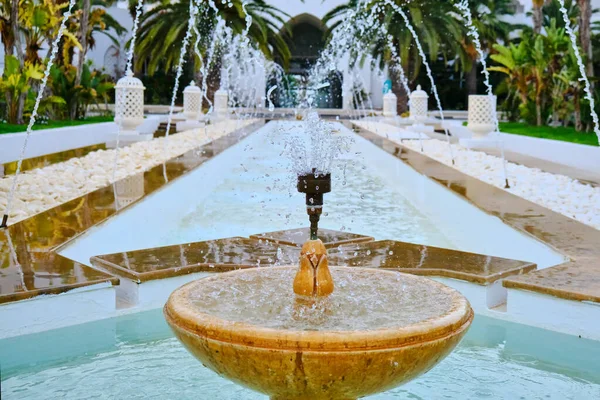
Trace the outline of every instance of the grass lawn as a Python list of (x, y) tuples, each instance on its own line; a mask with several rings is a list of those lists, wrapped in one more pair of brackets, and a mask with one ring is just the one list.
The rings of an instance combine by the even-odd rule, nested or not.
[(598, 146), (598, 139), (594, 132), (578, 132), (572, 127), (566, 127), (533, 126), (523, 123), (508, 123), (500, 123), (500, 131), (504, 133), (516, 134), (526, 136), (563, 141), (594, 146)]
[[(37, 123), (33, 126), (33, 130), (47, 129), (63, 127), (83, 125), (87, 124), (105, 122), (110, 122), (114, 120), (114, 116), (95, 116), (80, 120), (70, 120), (50, 121), (46, 124), (37, 124)], [(6, 124), (0, 123), (0, 134), (10, 133), (25, 132), (27, 129), (27, 124), (20, 125), (4, 123)]]

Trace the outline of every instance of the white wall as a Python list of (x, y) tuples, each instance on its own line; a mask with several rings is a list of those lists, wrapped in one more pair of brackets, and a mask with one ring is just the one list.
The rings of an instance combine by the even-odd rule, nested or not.
[(593, 171), (600, 171), (600, 147), (584, 145), (554, 140), (543, 139), (511, 134), (506, 134), (502, 133), (501, 135), (506, 150), (527, 155), (533, 157), (568, 166), (584, 170)]
[[(31, 133), (25, 155), (25, 159), (44, 155), (106, 142), (114, 139), (117, 129), (117, 125), (112, 122), (85, 125), (61, 128), (38, 130)], [(17, 160), (21, 153), (26, 135), (26, 133), (0, 134), (0, 164)]]
[[(102, 33), (95, 33), (94, 36), (96, 43), (94, 48), (89, 50), (86, 56), (87, 59), (92, 61), (95, 68), (100, 69), (106, 67), (108, 73), (112, 73), (112, 66), (104, 66), (105, 55), (109, 49), (114, 43), (109, 37)], [(118, 37), (120, 44), (120, 50), (123, 58), (125, 55), (126, 49), (125, 46), (126, 42), (131, 38), (131, 32), (133, 25), (133, 21), (126, 8), (122, 8), (120, 3), (126, 4), (123, 2), (119, 2), (108, 9), (107, 12), (115, 19), (126, 29), (126, 33), (120, 37)], [(117, 36), (115, 32), (111, 31), (112, 36)]]
[(302, 14), (307, 13), (313, 15), (321, 20), (329, 11), (338, 6), (347, 3), (347, 0), (307, 0), (301, 1), (297, 0), (293, 1), (285, 0), (268, 0), (267, 2), (293, 17)]

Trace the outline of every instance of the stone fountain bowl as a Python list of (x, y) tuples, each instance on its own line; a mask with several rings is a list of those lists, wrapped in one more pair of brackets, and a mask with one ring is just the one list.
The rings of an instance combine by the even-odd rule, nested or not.
[(306, 305), (307, 299), (299, 301), (292, 292), (292, 280), (297, 267), (265, 267), (233, 271), (194, 281), (173, 292), (164, 308), (166, 320), (179, 340), (206, 367), (239, 384), (277, 399), (287, 400), (354, 399), (392, 389), (431, 369), (454, 349), (466, 332), (473, 319), (473, 312), (467, 300), (458, 291), (426, 278), (385, 270), (338, 267), (330, 268), (337, 288), (332, 295), (321, 303)]

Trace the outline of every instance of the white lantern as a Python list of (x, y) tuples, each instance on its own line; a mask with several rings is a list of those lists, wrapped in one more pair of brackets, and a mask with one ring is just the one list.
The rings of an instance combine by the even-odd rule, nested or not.
[(395, 118), (397, 115), (397, 96), (390, 91), (383, 96), (383, 116), (387, 118)]
[(496, 108), (497, 100), (496, 96), (482, 95), (469, 95), (468, 102), (468, 129), (473, 132), (475, 137), (483, 137), (494, 131), (496, 128)]
[(220, 89), (215, 92), (214, 97), (214, 111), (218, 119), (222, 119), (227, 118), (228, 110), (228, 93), (225, 89)]
[(427, 119), (428, 115), (428, 100), (429, 96), (425, 91), (424, 92), (419, 84), (416, 90), (410, 94), (410, 118), (416, 121), (420, 121)]
[(126, 75), (118, 81), (115, 87), (116, 94), (115, 109), (115, 121), (121, 128), (121, 133), (126, 134), (137, 134), (136, 128), (144, 122), (144, 92), (145, 88), (140, 80), (134, 77), (130, 69)]
[(189, 86), (186, 87), (183, 92), (184, 115), (188, 121), (199, 121), (201, 114), (201, 103), (202, 92), (200, 88), (192, 81)]

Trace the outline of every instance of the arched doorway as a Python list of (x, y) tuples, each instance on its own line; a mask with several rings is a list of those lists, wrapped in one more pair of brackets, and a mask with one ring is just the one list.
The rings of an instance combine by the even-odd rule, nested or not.
[[(292, 98), (298, 99), (306, 89), (306, 83), (309, 71), (318, 59), (325, 46), (327, 29), (320, 19), (310, 14), (302, 14), (292, 18), (286, 25), (288, 29), (282, 29), (281, 34), (288, 45), (291, 55), (287, 78), (285, 83), (292, 94)], [(342, 108), (342, 87), (341, 74), (332, 73), (329, 79), (329, 86), (319, 90), (314, 97), (313, 107), (322, 108)], [(276, 98), (278, 106), (288, 106), (283, 103), (283, 98)]]

